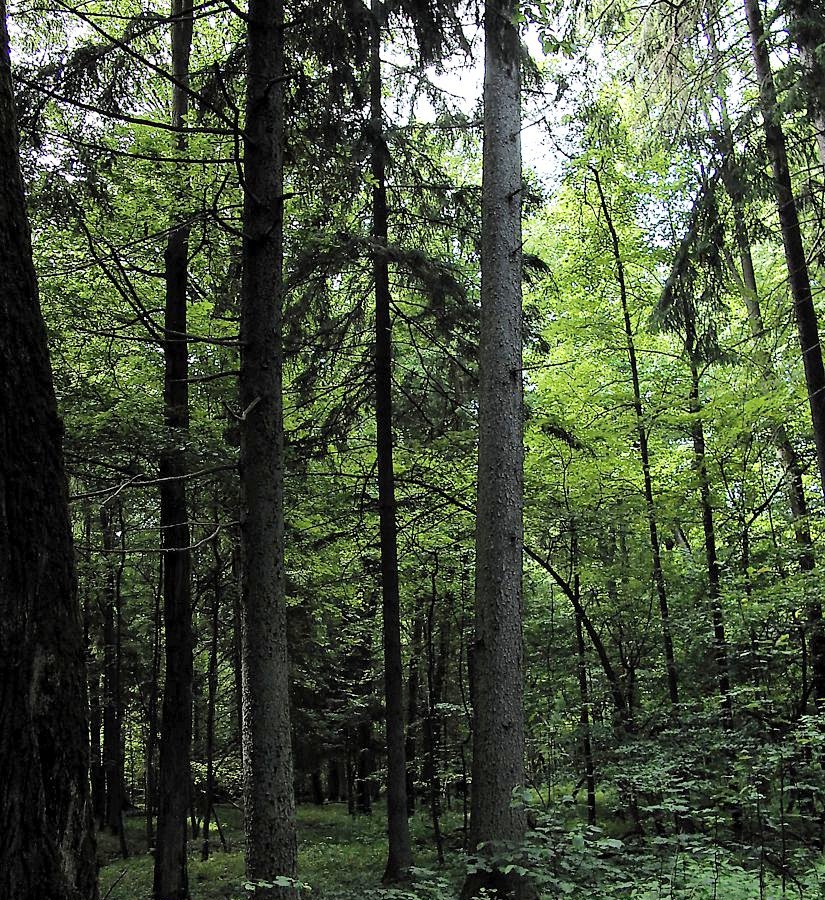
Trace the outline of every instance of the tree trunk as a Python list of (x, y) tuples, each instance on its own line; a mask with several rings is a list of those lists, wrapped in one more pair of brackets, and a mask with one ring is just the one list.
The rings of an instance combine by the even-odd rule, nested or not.
[[(242, 624), (244, 701), (243, 729), (246, 867), (249, 880), (271, 882), (279, 876), (294, 879), (297, 873), (297, 847), (289, 702), (289, 664), (286, 627), (283, 500), (284, 456), (282, 377), (283, 361), (282, 319), (284, 296), (283, 270), (284, 59), (284, 5), (282, 0), (250, 0), (247, 17), (247, 81), (244, 141), (244, 223), (240, 337), (241, 462), (243, 574)], [(298, 896), (295, 888), (259, 889), (254, 896), (289, 898)]]
[(690, 411), (692, 415), (691, 431), (702, 513), (708, 580), (708, 597), (712, 617), (714, 652), (718, 686), (724, 723), (729, 729), (733, 723), (733, 710), (730, 683), (728, 653), (721, 599), (720, 569), (718, 559), (709, 475), (707, 465), (698, 365), (694, 355), (695, 341), (692, 323), (688, 321), (687, 349), (691, 373)]
[[(735, 236), (741, 270), (741, 290), (747, 313), (750, 333), (756, 345), (756, 360), (762, 372), (765, 389), (771, 392), (778, 381), (775, 367), (765, 344), (764, 327), (759, 294), (745, 214), (745, 196), (741, 168), (738, 161), (725, 105), (723, 99), (723, 158), (722, 180), (732, 204)], [(772, 430), (772, 438), (785, 475), (795, 537), (799, 551), (798, 558), (800, 568), (804, 573), (815, 570), (816, 557), (808, 521), (808, 512), (800, 461), (783, 422)], [(825, 701), (825, 635), (823, 631), (821, 601), (817, 596), (808, 600), (809, 641), (814, 680), (814, 694), (819, 704)]]
[(121, 612), (120, 582), (124, 561), (122, 554), (117, 565), (113, 559), (115, 530), (111, 511), (104, 507), (101, 511), (101, 523), (107, 571), (103, 602), (104, 682), (103, 742), (103, 763), (105, 783), (105, 823), (111, 834), (118, 837), (123, 858), (128, 858), (123, 819), (125, 775), (124, 764), (122, 722), (123, 718), (121, 679)]
[[(512, 0), (485, 0), (484, 148), (483, 152), (479, 427), (478, 444), (478, 487), (476, 525), (476, 616), (472, 663), (474, 740), (472, 780), (471, 846), (485, 845), (487, 852), (520, 843), (527, 825), (524, 806), (512, 803), (512, 791), (524, 783), (524, 752), (522, 612), (523, 492), (521, 297), (521, 229), (520, 66), (521, 48), (516, 22), (519, 5)], [(503, 896), (527, 896), (530, 888), (518, 876), (496, 869), (468, 875), (461, 896), (475, 897), (486, 887)]]
[(62, 456), (62, 427), (57, 411), (44, 324), (40, 309), (18, 152), (18, 136), (11, 78), (5, 0), (0, 0), (0, 339), (0, 773), (0, 897), (9, 900), (96, 900), (97, 877), (89, 791), (89, 735), (83, 627), (77, 599), (66, 479)]
[(767, 150), (773, 169), (774, 188), (782, 234), (790, 287), (805, 373), (822, 491), (825, 497), (825, 370), (819, 339), (818, 324), (812, 296), (809, 273), (803, 243), (797, 207), (793, 192), (784, 133), (782, 127), (760, 7), (759, 0), (744, 0), (756, 74), (758, 79)]
[(585, 766), (585, 779), (587, 795), (588, 824), (592, 826), (596, 825), (596, 806), (595, 777), (590, 724), (590, 707), (586, 658), (581, 616), (575, 613), (575, 623), (577, 650), (579, 690), (580, 694), (580, 722), (583, 758)]
[(406, 761), (407, 765), (407, 780), (406, 784), (407, 796), (408, 815), (412, 816), (415, 810), (417, 797), (416, 793), (417, 771), (417, 734), (419, 714), (420, 658), (423, 626), (420, 610), (416, 610), (413, 626), (412, 643), (410, 652), (407, 697)]
[(618, 235), (609, 210), (598, 172), (594, 171), (600, 202), (610, 232), (612, 251), (616, 265), (626, 344), (632, 380), (634, 412), (642, 471), (652, 560), (653, 579), (658, 599), (669, 696), (672, 706), (678, 705), (678, 677), (672, 640), (667, 593), (661, 559), (661, 552), (653, 493), (648, 438), (644, 418), (639, 371), (632, 326), (629, 311), (624, 265), (622, 260)]
[[(213, 801), (214, 785), (215, 710), (218, 686), (218, 666), (220, 611), (222, 595), (222, 562), (216, 537), (212, 543), (214, 569), (212, 587), (213, 601), (211, 613), (211, 635), (207, 682), (206, 760), (206, 777), (203, 807), (203, 840), (201, 854), (202, 860), (208, 860), (210, 851), (209, 840), (209, 827)], [(216, 507), (215, 515), (216, 527), (218, 523), (218, 512)]]
[(370, 787), (373, 770), (373, 757), (372, 720), (368, 718), (358, 723), (356, 731), (357, 740), (356, 751), (355, 783), (356, 795), (355, 809), (359, 814), (372, 815), (372, 793)]
[[(166, 641), (164, 690), (162, 704), (158, 790), (158, 810), (154, 878), (154, 900), (183, 900), (188, 897), (187, 844), (186, 816), (190, 797), (190, 773), (193, 660), (190, 533), (186, 492), (186, 445), (189, 425), (187, 311), (189, 225), (172, 223), (165, 253), (166, 298), (163, 344), (165, 362), (164, 399), (167, 447), (160, 456), (160, 509), (161, 547), (164, 554), (163, 606)], [(171, 123), (176, 129), (184, 126), (188, 109), (189, 64), (193, 27), (192, 0), (172, 0), (172, 71), (179, 85), (173, 85)], [(183, 154), (187, 146), (184, 133), (179, 134), (177, 150)]]
[(157, 775), (155, 760), (158, 736), (158, 701), (162, 646), (161, 635), (162, 601), (164, 577), (163, 573), (164, 565), (163, 554), (160, 555), (159, 581), (155, 594), (153, 621), (153, 643), (151, 681), (149, 687), (148, 712), (145, 767), (146, 771), (145, 827), (147, 851), (154, 853), (155, 845), (154, 814), (157, 803)]
[(405, 748), (399, 583), (397, 549), (397, 527), (393, 454), (392, 403), (392, 334), (391, 301), (387, 252), (388, 230), (388, 213), (385, 164), (387, 152), (383, 134), (382, 87), (380, 54), (383, 6), (380, 0), (371, 0), (372, 25), (370, 67), (370, 128), (372, 144), (371, 165), (373, 178), (372, 203), (373, 273), (375, 285), (375, 342), (374, 355), (376, 406), (378, 496), (380, 539), (384, 662), (386, 748), (387, 752), (387, 816), (388, 856), (383, 878), (383, 883), (394, 883), (407, 879), (413, 862), (407, 811), (407, 769)]

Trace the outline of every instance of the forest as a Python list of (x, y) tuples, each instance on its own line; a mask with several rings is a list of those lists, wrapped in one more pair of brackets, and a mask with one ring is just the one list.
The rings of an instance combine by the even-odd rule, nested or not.
[(825, 376), (818, 326), (825, 311), (825, 0), (170, 0), (0, 0), (0, 900), (772, 900), (825, 898)]

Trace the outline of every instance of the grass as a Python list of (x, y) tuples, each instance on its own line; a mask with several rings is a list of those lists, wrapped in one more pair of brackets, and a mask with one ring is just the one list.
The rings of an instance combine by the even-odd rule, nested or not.
[[(350, 817), (344, 804), (331, 804), (323, 806), (303, 806), (298, 809), (300, 879), (311, 886), (311, 897), (321, 897), (334, 893), (363, 895), (369, 888), (378, 888), (386, 859), (385, 817), (383, 809), (377, 806), (371, 816)], [(241, 896), (244, 879), (243, 836), (240, 810), (229, 806), (218, 806), (218, 813), (228, 844), (228, 851), (223, 850), (213, 828), (210, 843), (212, 855), (205, 863), (200, 858), (201, 840), (189, 842), (189, 877), (192, 900), (232, 900)], [(100, 894), (110, 900), (151, 900), (153, 861), (146, 849), (143, 817), (128, 816), (125, 823), (127, 839), (131, 855), (126, 861), (120, 858), (118, 840), (105, 832), (98, 835), (98, 855), (100, 863)], [(436, 859), (429, 822), (425, 814), (418, 814), (411, 820), (411, 833), (417, 867), (436, 869)], [(442, 824), (448, 842), (455, 846), (460, 845), (460, 818), (447, 813)], [(454, 866), (450, 874), (458, 875)]]
[[(589, 861), (586, 853), (577, 857), (575, 840), (563, 854), (575, 867), (560, 875), (559, 890), (546, 888), (541, 900), (557, 900), (562, 896), (577, 900), (788, 900), (823, 900), (825, 896), (825, 858), (796, 860), (792, 868), (799, 874), (784, 886), (775, 870), (766, 872), (762, 884), (752, 859), (746, 868), (730, 853), (700, 841), (687, 844), (675, 853), (652, 840), (625, 846), (610, 856), (610, 865), (594, 883), (574, 868)], [(414, 897), (424, 900), (454, 900), (465, 869), (461, 852), (461, 816), (455, 811), (446, 813), (442, 823), (447, 849), (447, 866), (438, 871), (430, 823), (425, 809), (410, 820), (416, 867), (438, 875), (419, 884), (413, 893), (378, 890), (386, 858), (385, 810), (377, 805), (372, 816), (349, 817), (345, 804), (332, 804), (321, 807), (299, 807), (299, 877), (310, 889), (308, 896), (322, 900), (385, 900)], [(200, 840), (190, 841), (189, 874), (192, 900), (241, 900), (245, 878), (241, 813), (236, 807), (222, 806), (217, 809), (229, 846), (225, 852), (214, 839), (211, 859), (200, 860)], [(117, 840), (106, 833), (99, 836), (101, 898), (108, 900), (151, 900), (153, 860), (146, 851), (143, 818), (127, 816), (126, 827), (131, 856), (120, 860)], [(603, 835), (619, 830), (608, 819)]]

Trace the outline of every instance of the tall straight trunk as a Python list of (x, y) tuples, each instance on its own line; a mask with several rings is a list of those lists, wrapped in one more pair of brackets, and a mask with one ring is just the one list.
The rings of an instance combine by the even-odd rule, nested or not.
[(145, 829), (147, 850), (154, 852), (155, 843), (154, 814), (157, 802), (157, 773), (155, 763), (158, 735), (158, 704), (161, 657), (161, 632), (164, 559), (161, 553), (159, 568), (159, 580), (155, 594), (153, 618), (153, 642), (151, 679), (149, 688), (145, 769), (146, 798), (145, 805)]
[(577, 670), (580, 700), (580, 714), (579, 721), (581, 733), (582, 749), (585, 771), (584, 779), (586, 787), (588, 818), (588, 824), (592, 826), (596, 825), (596, 804), (595, 773), (592, 743), (590, 702), (586, 654), (583, 630), (580, 597), (579, 553), (577, 532), (575, 523), (571, 522), (570, 530), (571, 536), (571, 561), (574, 569), (572, 590), (577, 601), (574, 607), (574, 615), (577, 655)]
[(440, 821), (441, 811), (441, 788), (439, 776), (438, 755), (440, 732), (438, 725), (436, 708), (441, 698), (441, 680), (438, 671), (440, 660), (436, 660), (434, 645), (435, 611), (437, 596), (437, 555), (431, 575), (431, 592), (425, 631), (426, 649), (426, 662), (427, 702), (424, 726), (425, 749), (424, 770), (424, 779), (427, 786), (434, 840), (439, 866), (444, 864), (444, 845)]
[(359, 722), (356, 729), (356, 735), (357, 741), (355, 749), (357, 755), (355, 770), (355, 784), (356, 794), (355, 809), (359, 814), (372, 815), (372, 801), (371, 780), (374, 768), (373, 761), (373, 748), (372, 719), (368, 717)]
[(598, 171), (594, 171), (601, 207), (606, 219), (611, 239), (611, 247), (616, 265), (626, 345), (631, 373), (633, 392), (633, 403), (643, 480), (652, 562), (652, 572), (659, 605), (662, 636), (669, 696), (671, 704), (675, 706), (679, 703), (678, 686), (678, 676), (673, 646), (667, 592), (661, 558), (661, 549), (654, 500), (647, 430), (645, 425), (638, 363), (632, 326), (629, 311), (625, 273), (618, 236), (602, 186)]
[(577, 649), (578, 673), (580, 700), (580, 722), (583, 758), (585, 766), (585, 779), (587, 796), (588, 824), (592, 826), (596, 825), (596, 802), (595, 777), (590, 720), (590, 706), (585, 645), (581, 617), (575, 612), (575, 625)]
[[(522, 612), (523, 482), (521, 299), (522, 256), (521, 243), (521, 190), (520, 40), (516, 24), (518, 5), (514, 0), (485, 0), (484, 148), (483, 153), (481, 277), (481, 316), (479, 358), (480, 377), (476, 535), (475, 634), (473, 649), (473, 736), (471, 846), (482, 844), (491, 852), (499, 845), (519, 845), (527, 825), (524, 806), (512, 802), (513, 790), (524, 783), (524, 748)], [(465, 898), (477, 895), (486, 887), (514, 896), (526, 895), (527, 887), (515, 873), (498, 870), (469, 874), (462, 893)]]
[(691, 387), (689, 403), (692, 416), (691, 431), (702, 514), (708, 582), (708, 598), (711, 610), (713, 633), (714, 654), (718, 687), (724, 722), (727, 728), (732, 726), (733, 712), (730, 682), (728, 651), (721, 600), (721, 583), (709, 476), (706, 459), (706, 450), (700, 390), (700, 379), (698, 365), (695, 355), (696, 342), (691, 320), (687, 324), (687, 350), (691, 375)]
[[(765, 388), (770, 391), (778, 383), (775, 368), (765, 343), (762, 312), (745, 213), (745, 195), (741, 170), (737, 157), (723, 100), (723, 129), (725, 160), (722, 179), (732, 204), (735, 236), (741, 271), (741, 287), (751, 335), (756, 345), (756, 360), (762, 372)], [(785, 475), (800, 569), (805, 573), (815, 570), (816, 557), (809, 525), (801, 462), (784, 424), (779, 422), (773, 429), (772, 438)], [(810, 598), (807, 605), (809, 645), (813, 675), (814, 694), (819, 704), (825, 701), (825, 635), (823, 631), (821, 599), (817, 596)]]
[(97, 877), (89, 789), (89, 736), (83, 624), (77, 598), (66, 478), (62, 455), (62, 429), (55, 398), (44, 323), (41, 315), (19, 159), (19, 144), (11, 76), (5, 0), (0, 0), (0, 773), (0, 897), (7, 900), (97, 900)]
[(240, 548), (233, 545), (232, 556), (233, 592), (232, 615), (232, 662), (236, 720), (235, 725), (237, 742), (240, 749), (242, 769), (243, 767), (243, 693), (242, 660), (243, 656), (242, 643), (242, 566), (240, 558)]
[[(252, 881), (272, 882), (279, 876), (294, 879), (297, 873), (297, 847), (289, 700), (290, 675), (286, 627), (283, 494), (284, 451), (282, 381), (283, 359), (282, 319), (284, 298), (283, 264), (284, 184), (284, 0), (250, 0), (247, 17), (247, 80), (244, 143), (243, 275), (241, 294), (241, 361), (239, 385), (241, 405), (241, 458), (243, 578), (242, 631), (244, 786), (247, 876)], [(257, 890), (255, 897), (296, 897), (294, 887)]]
[(103, 725), (103, 713), (101, 701), (100, 675), (95, 671), (90, 680), (89, 694), (90, 704), (90, 779), (93, 817), (102, 829), (105, 823), (106, 805), (105, 774), (102, 754), (101, 733)]
[(752, 48), (755, 71), (759, 82), (760, 102), (763, 117), (767, 151), (772, 164), (774, 185), (790, 287), (805, 373), (821, 487), (825, 497), (825, 368), (819, 340), (818, 326), (796, 202), (793, 193), (785, 139), (765, 35), (759, 0), (745, 0), (745, 8)]
[(115, 528), (111, 511), (105, 508), (100, 511), (105, 560), (107, 568), (103, 602), (104, 684), (103, 735), (103, 763), (105, 783), (105, 823), (111, 834), (118, 837), (123, 858), (128, 857), (123, 818), (125, 781), (122, 726), (123, 718), (121, 678), (121, 607), (120, 584), (124, 561), (122, 554), (118, 563), (113, 562)]
[(408, 673), (407, 702), (407, 719), (406, 742), (405, 746), (407, 769), (407, 780), (406, 784), (407, 796), (408, 815), (413, 815), (416, 805), (417, 759), (417, 731), (419, 727), (419, 695), (421, 662), (420, 658), (423, 632), (423, 624), (421, 612), (417, 609), (414, 617), (412, 639)]
[[(214, 789), (214, 775), (215, 712), (218, 686), (218, 665), (220, 610), (222, 595), (222, 562), (216, 537), (212, 543), (214, 571), (212, 582), (212, 599), (210, 647), (208, 669), (207, 686), (206, 755), (206, 777), (203, 806), (203, 840), (201, 854), (202, 860), (208, 860), (210, 851), (209, 836), (210, 817), (212, 809)], [(216, 509), (215, 518), (217, 528), (218, 514)]]
[(387, 252), (388, 232), (388, 210), (386, 184), (386, 146), (383, 135), (382, 84), (380, 55), (383, 5), (379, 0), (371, 0), (372, 25), (370, 67), (370, 127), (372, 143), (371, 166), (373, 179), (372, 204), (373, 271), (375, 295), (375, 345), (374, 349), (376, 438), (382, 599), (387, 770), (387, 816), (388, 856), (383, 878), (386, 884), (406, 879), (413, 862), (408, 822), (406, 782), (407, 772), (404, 726), (403, 687), (395, 487), (393, 460), (392, 397), (392, 337), (391, 300)]
[(809, 116), (814, 128), (821, 164), (825, 167), (825, 66), (822, 61), (822, 48), (825, 43), (825, 8), (821, 0), (784, 0), (784, 9), (788, 17), (790, 35), (799, 51), (803, 72), (803, 87), (806, 97)]
[[(189, 423), (187, 313), (189, 226), (172, 222), (165, 253), (166, 294), (163, 345), (165, 363), (164, 402), (167, 447), (161, 452), (159, 469), (161, 478), (160, 497), (161, 548), (164, 554), (163, 601), (166, 643), (164, 691), (162, 701), (158, 789), (158, 810), (154, 878), (154, 900), (183, 900), (189, 896), (188, 882), (186, 813), (189, 805), (193, 661), (190, 530), (188, 518), (185, 476), (187, 466), (185, 449)], [(172, 87), (171, 125), (183, 128), (189, 107), (187, 90), (193, 27), (192, 0), (172, 0), (171, 17), (172, 71), (178, 83)], [(177, 140), (179, 153), (185, 153), (187, 145), (182, 131)]]

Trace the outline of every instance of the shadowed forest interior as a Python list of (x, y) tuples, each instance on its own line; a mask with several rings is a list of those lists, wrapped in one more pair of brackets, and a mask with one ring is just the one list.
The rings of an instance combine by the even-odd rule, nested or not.
[(247, 0), (16, 0), (0, 3), (0, 900), (471, 900), (484, 897), (517, 900), (814, 900), (825, 896), (825, 579), (825, 367), (819, 339), (825, 269), (825, 0)]

